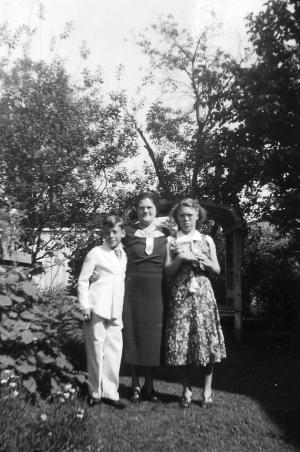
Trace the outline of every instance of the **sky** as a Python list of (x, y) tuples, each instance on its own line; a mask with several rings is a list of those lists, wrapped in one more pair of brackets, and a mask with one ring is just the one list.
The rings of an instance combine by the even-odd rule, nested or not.
[(104, 84), (108, 90), (116, 87), (115, 75), (117, 66), (121, 64), (125, 67), (121, 85), (131, 92), (142, 78), (141, 69), (146, 63), (145, 58), (135, 43), (135, 36), (157, 20), (162, 15), (172, 14), (182, 27), (186, 27), (195, 33), (207, 20), (209, 10), (214, 10), (216, 15), (216, 21), (224, 23), (219, 33), (219, 43), (226, 51), (230, 51), (234, 56), (239, 57), (241, 48), (246, 44), (246, 36), (244, 18), (250, 11), (258, 12), (263, 6), (264, 0), (82, 0), (42, 0), (45, 20), (40, 20), (38, 16), (41, 0), (0, 0), (0, 23), (7, 22), (12, 27), (24, 24), (37, 28), (37, 34), (33, 46), (33, 57), (45, 59), (49, 58), (49, 44), (52, 36), (61, 33), (66, 22), (71, 21), (73, 25), (73, 29), (68, 40), (61, 42), (57, 49), (60, 55), (66, 58), (66, 65), (68, 70), (75, 79), (84, 65), (80, 58), (79, 53), (82, 42), (85, 41), (91, 53), (87, 61), (88, 66), (94, 69), (100, 65), (104, 78)]

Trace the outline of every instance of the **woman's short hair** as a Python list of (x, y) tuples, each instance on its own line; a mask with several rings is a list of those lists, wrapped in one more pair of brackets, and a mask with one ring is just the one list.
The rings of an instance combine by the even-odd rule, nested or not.
[(134, 203), (134, 207), (137, 209), (139, 205), (140, 202), (146, 199), (150, 199), (155, 206), (157, 211), (158, 211), (159, 207), (159, 203), (157, 198), (156, 195), (149, 191), (142, 191), (144, 192), (140, 192), (136, 197)]
[(206, 210), (199, 204), (198, 200), (190, 198), (186, 198), (176, 203), (171, 212), (170, 216), (174, 218), (175, 221), (178, 225), (177, 219), (177, 215), (180, 208), (185, 207), (191, 208), (195, 210), (197, 213), (199, 217), (198, 221), (201, 223), (205, 221), (207, 214)]
[(125, 228), (125, 224), (124, 219), (116, 215), (110, 215), (104, 219), (103, 224), (102, 223), (103, 228), (112, 228), (116, 226), (118, 226), (122, 229), (124, 230)]

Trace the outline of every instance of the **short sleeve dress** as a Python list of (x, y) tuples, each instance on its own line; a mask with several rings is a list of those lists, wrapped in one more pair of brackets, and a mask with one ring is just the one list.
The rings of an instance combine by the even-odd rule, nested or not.
[[(200, 266), (199, 262), (184, 262), (170, 283), (171, 285), (166, 328), (166, 363), (170, 365), (181, 365), (197, 367), (220, 361), (226, 357), (225, 345), (217, 306), (213, 290), (207, 272)], [(197, 255), (199, 251), (209, 256), (210, 252), (209, 237), (197, 231), (193, 231), (185, 235), (179, 232), (176, 238), (170, 238), (169, 244), (172, 258), (184, 251), (192, 251)]]
[(123, 314), (123, 321), (124, 325), (123, 334), (124, 345), (123, 350), (124, 361), (128, 363), (144, 366), (156, 366), (160, 365), (161, 359), (161, 346), (163, 315), (162, 284), (163, 267), (166, 253), (166, 236), (156, 228), (152, 228), (146, 235), (143, 230), (139, 230), (138, 226), (131, 226), (127, 228), (124, 244), (128, 259), (127, 269), (125, 283), (125, 292)]

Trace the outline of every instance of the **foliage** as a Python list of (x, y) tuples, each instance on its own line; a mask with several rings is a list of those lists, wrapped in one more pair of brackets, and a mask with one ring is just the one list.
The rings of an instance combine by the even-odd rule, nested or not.
[(269, 328), (290, 330), (294, 328), (298, 328), (300, 324), (300, 267), (290, 249), (291, 236), (287, 235), (282, 237), (276, 229), (267, 223), (256, 224), (251, 226), (245, 243), (244, 258), (244, 294), (243, 299), (248, 301), (248, 308), (252, 313), (263, 315)]
[(228, 359), (215, 367), (214, 386), (214, 406), (212, 410), (203, 410), (200, 405), (202, 373), (198, 370), (193, 371), (193, 402), (189, 410), (183, 414), (178, 405), (182, 389), (180, 382), (180, 369), (166, 368), (156, 369), (155, 387), (163, 402), (155, 405), (145, 401), (133, 406), (129, 401), (131, 378), (126, 376), (121, 376), (120, 394), (127, 406), (122, 412), (104, 404), (90, 408), (81, 400), (72, 400), (65, 403), (41, 404), (29, 405), (20, 397), (1, 399), (0, 422), (0, 450), (4, 452), (26, 452), (39, 451), (50, 452), (63, 451), (67, 452), (84, 451), (96, 452), (100, 450), (115, 451), (198, 451), (201, 444), (201, 451), (213, 451), (248, 452), (259, 450), (287, 452), (295, 452), (299, 450), (300, 438), (300, 418), (296, 414), (299, 406), (300, 398), (297, 382), (300, 378), (299, 357), (300, 345), (299, 334), (256, 334), (250, 338), (246, 333), (243, 341), (239, 344), (227, 341)]
[(269, 0), (262, 11), (256, 15), (251, 14), (248, 19), (248, 32), (253, 47), (255, 60), (247, 67), (241, 67), (237, 79), (238, 95), (235, 99), (234, 105), (240, 124), (239, 131), (240, 139), (256, 156), (257, 166), (253, 168), (253, 177), (261, 186), (268, 185), (268, 194), (263, 201), (262, 205), (265, 218), (277, 225), (284, 231), (294, 231), (299, 227), (300, 185), (299, 175), (300, 159), (299, 147), (300, 139), (300, 81), (299, 77), (300, 59), (300, 4), (298, 0)]
[(236, 76), (239, 66), (232, 56), (211, 44), (218, 25), (213, 24), (200, 30), (196, 37), (186, 29), (181, 29), (171, 15), (151, 26), (151, 38), (149, 30), (139, 38), (138, 44), (143, 52), (149, 59), (149, 66), (145, 82), (146, 87), (156, 84), (161, 89), (157, 98), (153, 100), (147, 112), (145, 127), (140, 126), (137, 113), (139, 106), (136, 107), (131, 116), (152, 162), (157, 178), (159, 189), (163, 195), (168, 197), (189, 195), (231, 204), (241, 211), (241, 193), (248, 189), (247, 195), (251, 200), (251, 208), (256, 204), (258, 194), (253, 182), (252, 172), (255, 165), (255, 155), (247, 147), (243, 147), (235, 132), (238, 120), (232, 107), (237, 94)]
[(0, 196), (0, 258), (5, 259), (11, 252), (15, 250), (19, 243), (20, 235), (21, 231), (20, 224), (22, 216), (20, 212), (14, 207), (12, 207), (10, 202), (7, 198)]
[[(61, 59), (56, 58), (48, 62), (34, 61), (25, 53), (22, 57), (8, 62), (2, 66), (0, 73), (1, 94), (0, 103), (1, 126), (0, 165), (1, 185), (5, 195), (15, 200), (21, 207), (24, 214), (23, 221), (24, 233), (22, 237), (26, 252), (32, 252), (33, 262), (42, 257), (41, 250), (47, 246), (41, 239), (41, 232), (44, 227), (63, 229), (85, 224), (97, 211), (107, 209), (108, 187), (116, 181), (113, 171), (107, 177), (107, 171), (122, 162), (124, 158), (132, 157), (136, 151), (135, 133), (123, 113), (118, 99), (112, 96), (105, 98), (102, 92), (103, 81), (100, 74), (92, 74), (83, 69), (81, 82), (73, 82), (67, 72)], [(62, 240), (64, 235), (61, 231)]]
[(152, 163), (160, 192), (167, 197), (190, 195), (226, 203), (236, 207), (241, 215), (268, 219), (286, 231), (293, 230), (298, 226), (299, 210), (299, 129), (299, 0), (269, 0), (261, 13), (248, 17), (249, 37), (253, 46), (253, 54), (248, 53), (248, 58), (238, 63), (229, 55), (214, 46), (213, 39), (217, 24), (204, 28), (195, 37), (188, 29), (181, 29), (171, 16), (161, 19), (143, 34), (138, 41), (139, 48), (150, 59), (143, 85), (161, 88), (156, 98), (152, 97), (152, 103), (147, 112), (144, 127), (139, 123), (140, 111), (145, 105), (136, 103), (131, 114), (133, 121)]
[[(63, 351), (63, 344), (68, 339), (64, 336), (70, 323), (70, 312), (72, 312), (73, 324), (72, 330), (74, 331), (74, 321), (78, 328), (82, 321), (82, 317), (75, 303), (74, 297), (63, 296), (60, 303), (51, 303), (40, 294), (37, 288), (30, 278), (31, 269), (25, 269), (20, 267), (8, 268), (1, 267), (0, 282), (1, 341), (0, 352), (0, 369), (12, 369), (15, 375), (21, 379), (22, 387), (34, 398), (56, 396), (64, 392), (64, 385), (71, 381), (74, 386), (78, 387), (85, 382), (85, 375), (75, 370), (72, 363)], [(70, 338), (76, 344), (81, 338), (73, 334)]]
[(96, 444), (96, 434), (88, 428), (86, 412), (78, 402), (74, 401), (68, 404), (54, 403), (50, 405), (46, 404), (37, 404), (33, 406), (19, 397), (12, 399), (1, 400), (1, 423), (2, 427), (0, 435), (1, 439), (0, 451), (13, 452), (19, 451), (28, 452), (33, 450), (38, 451), (53, 452), (58, 451), (93, 450), (87, 448), (87, 445), (93, 442)]

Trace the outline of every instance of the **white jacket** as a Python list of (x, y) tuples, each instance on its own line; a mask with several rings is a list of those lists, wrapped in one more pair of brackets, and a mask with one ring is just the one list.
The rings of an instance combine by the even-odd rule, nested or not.
[[(87, 254), (78, 281), (78, 297), (80, 305), (82, 309), (90, 309), (99, 316), (108, 319), (118, 319), (122, 317), (123, 302), (124, 296), (124, 283), (127, 260), (126, 254), (120, 245), (117, 249), (121, 251), (121, 258), (117, 257), (115, 250), (111, 250), (104, 242), (104, 245), (95, 247)], [(90, 278), (94, 273), (99, 276), (97, 281), (90, 283)]]

